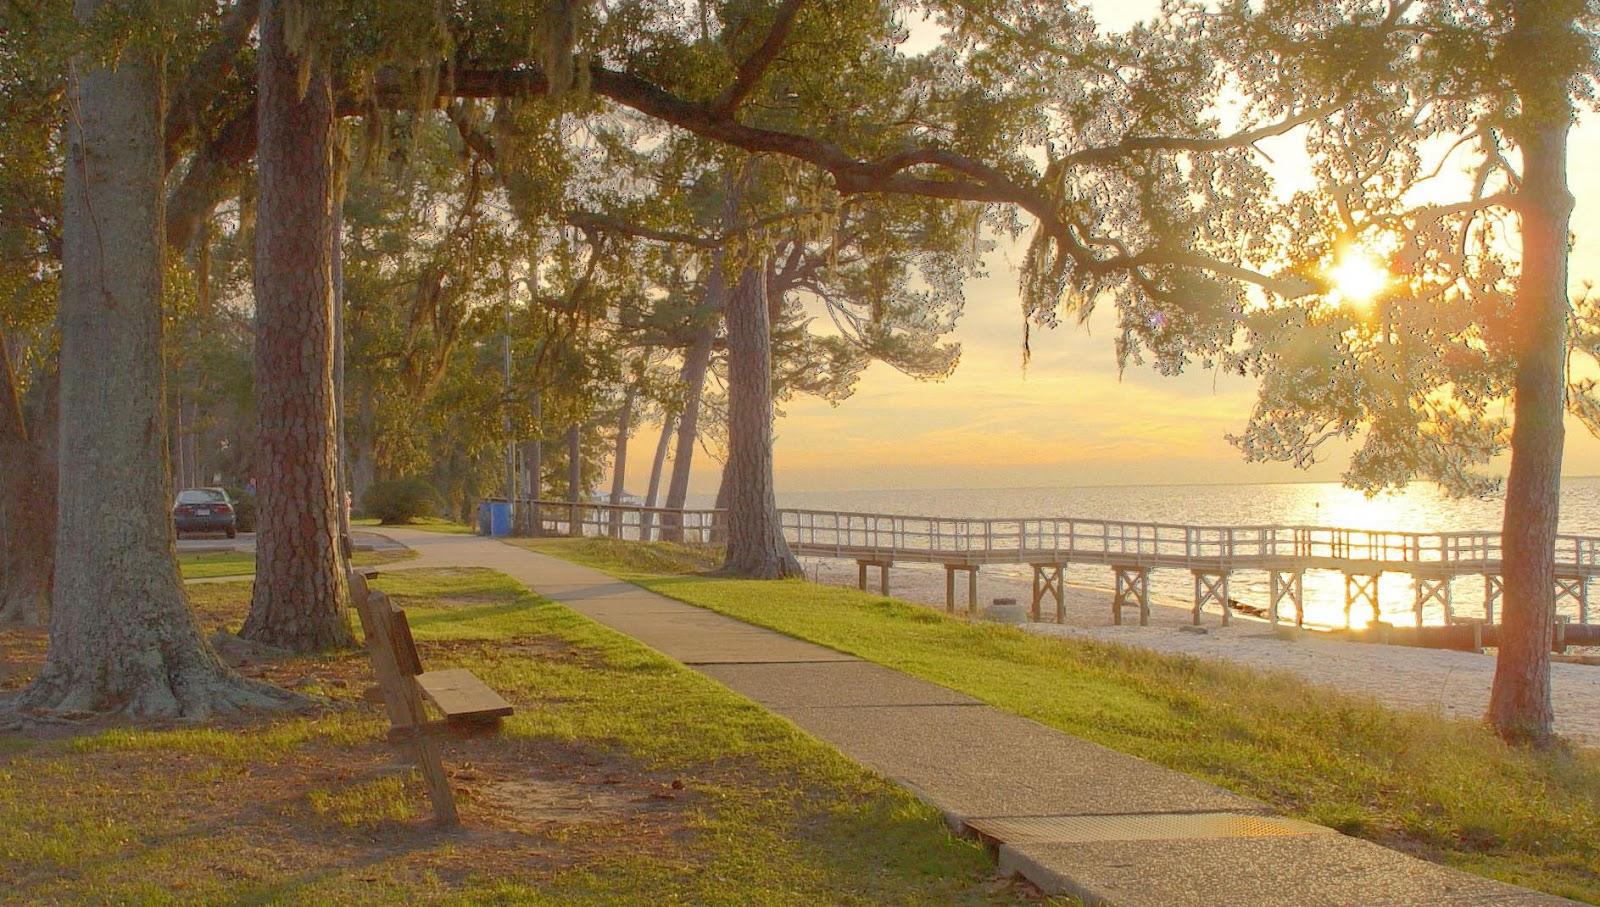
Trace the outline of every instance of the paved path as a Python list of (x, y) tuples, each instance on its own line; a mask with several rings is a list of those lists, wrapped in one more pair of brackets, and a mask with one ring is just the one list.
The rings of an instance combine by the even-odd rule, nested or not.
[(1325, 905), (1427, 905), (1548, 905), (1572, 903), (1428, 863), (1321, 827), (1274, 816), (1265, 804), (982, 704), (968, 696), (860, 659), (648, 592), (597, 571), (514, 546), (475, 537), (386, 529), (395, 539), (417, 550), (420, 557), (384, 569), (483, 567), (504, 572), (530, 588), (722, 682), (897, 782), (940, 809), (957, 829), (980, 836), (995, 848), (1002, 871), (1019, 873), (1048, 892), (1130, 907)]

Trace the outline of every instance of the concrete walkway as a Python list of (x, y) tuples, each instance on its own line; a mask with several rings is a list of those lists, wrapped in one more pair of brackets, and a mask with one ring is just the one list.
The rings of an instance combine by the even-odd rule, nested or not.
[(1572, 902), (1442, 867), (1312, 824), (1275, 816), (1265, 804), (988, 706), (960, 693), (845, 654), (678, 602), (567, 561), (482, 538), (386, 528), (385, 532), (420, 555), (382, 570), (481, 566), (507, 574), (540, 594), (636, 639), (746, 695), (935, 805), (956, 829), (981, 837), (995, 849), (1002, 871), (1019, 873), (1048, 893), (1131, 907), (1324, 905), (1444, 907), (1448, 905), (1552, 905)]

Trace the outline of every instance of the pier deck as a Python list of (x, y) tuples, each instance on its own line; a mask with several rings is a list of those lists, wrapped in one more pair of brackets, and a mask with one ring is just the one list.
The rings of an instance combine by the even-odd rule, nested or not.
[[(1277, 621), (1284, 606), (1293, 607), (1296, 623), (1303, 622), (1303, 573), (1309, 569), (1342, 572), (1346, 578), (1346, 623), (1357, 606), (1369, 606), (1378, 618), (1377, 575), (1404, 572), (1416, 578), (1414, 608), (1420, 626), (1424, 604), (1440, 605), (1451, 620), (1451, 581), (1464, 576), (1484, 577), (1486, 617), (1491, 624), (1499, 597), (1502, 556), (1500, 533), (1491, 531), (1410, 532), (1313, 526), (1252, 525), (1227, 527), (1050, 517), (974, 519), (807, 509), (781, 509), (779, 514), (785, 537), (795, 555), (856, 560), (864, 589), (869, 565), (879, 569), (880, 588), (887, 593), (889, 568), (898, 563), (942, 564), (950, 575), (947, 607), (955, 608), (954, 572), (972, 572), (991, 564), (1029, 565), (1035, 572), (1033, 614), (1037, 620), (1044, 595), (1054, 595), (1060, 615), (1060, 570), (1069, 565), (1102, 565), (1116, 572), (1113, 620), (1120, 623), (1123, 606), (1138, 606), (1142, 623), (1148, 608), (1148, 572), (1157, 569), (1183, 569), (1195, 574), (1194, 622), (1208, 604), (1218, 607), (1225, 623), (1229, 614), (1227, 576), (1238, 570), (1266, 571), (1271, 577), (1270, 619)], [(542, 501), (519, 503), (548, 531), (707, 543), (719, 543), (726, 526), (721, 511)], [(1600, 573), (1600, 537), (1559, 535), (1556, 544), (1557, 596), (1577, 603), (1578, 622), (1587, 624), (1589, 582)], [(968, 608), (976, 608), (975, 596), (968, 594)]]

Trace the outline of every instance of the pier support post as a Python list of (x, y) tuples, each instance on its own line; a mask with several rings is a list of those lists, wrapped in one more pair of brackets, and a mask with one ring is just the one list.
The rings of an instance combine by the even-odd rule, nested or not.
[(1346, 572), (1345, 577), (1345, 602), (1344, 611), (1346, 628), (1350, 628), (1352, 610), (1357, 603), (1364, 601), (1370, 605), (1374, 622), (1381, 620), (1381, 612), (1379, 602), (1379, 583), (1382, 573), (1360, 574)]
[(1055, 621), (1058, 625), (1064, 622), (1064, 569), (1066, 565), (1059, 563), (1033, 563), (1033, 590), (1031, 612), (1032, 622), (1041, 622), (1041, 602), (1046, 595), (1053, 595), (1056, 604)]
[(978, 598), (977, 582), (979, 566), (971, 564), (945, 564), (947, 609), (947, 613), (955, 613), (955, 573), (962, 571), (968, 573), (968, 585), (967, 608), (969, 615), (976, 613)]
[(1208, 603), (1215, 602), (1221, 610), (1223, 627), (1230, 624), (1229, 571), (1212, 571), (1201, 569), (1193, 569), (1194, 588), (1193, 623), (1196, 627), (1201, 624), (1203, 607)]
[(867, 579), (869, 566), (879, 568), (879, 590), (881, 595), (886, 596), (890, 595), (889, 570), (894, 565), (892, 561), (884, 560), (858, 559), (858, 588), (862, 591), (867, 591)]
[(1453, 577), (1447, 573), (1431, 576), (1424, 574), (1415, 574), (1413, 578), (1415, 596), (1414, 601), (1414, 611), (1416, 626), (1420, 627), (1424, 626), (1424, 609), (1431, 602), (1437, 602), (1441, 607), (1446, 625), (1452, 624), (1453, 617), (1451, 591)]
[(1583, 624), (1588, 624), (1588, 592), (1589, 578), (1584, 575), (1563, 576), (1558, 575), (1555, 580), (1555, 599), (1558, 610), (1562, 599), (1569, 598), (1576, 602), (1578, 607), (1578, 623)]
[(1485, 592), (1484, 596), (1485, 610), (1485, 623), (1492, 626), (1495, 622), (1495, 609), (1503, 595), (1503, 579), (1497, 574), (1485, 574)]
[(1113, 624), (1122, 625), (1122, 608), (1131, 603), (1137, 603), (1139, 610), (1139, 624), (1146, 627), (1149, 623), (1149, 614), (1148, 579), (1150, 568), (1142, 566), (1112, 565), (1115, 572), (1115, 591), (1112, 610)]
[(1269, 607), (1270, 622), (1275, 625), (1280, 621), (1281, 605), (1285, 598), (1289, 599), (1294, 608), (1296, 628), (1304, 625), (1303, 571), (1271, 569), (1269, 573), (1270, 602)]

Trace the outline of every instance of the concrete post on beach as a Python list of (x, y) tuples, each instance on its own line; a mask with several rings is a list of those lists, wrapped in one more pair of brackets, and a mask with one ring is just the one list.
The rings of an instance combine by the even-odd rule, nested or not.
[(867, 591), (867, 580), (869, 567), (876, 567), (879, 571), (879, 590), (881, 595), (888, 596), (890, 592), (889, 572), (893, 564), (893, 560), (858, 559), (856, 563), (858, 567), (858, 588), (863, 592)]
[(1223, 626), (1228, 626), (1230, 622), (1229, 570), (1193, 569), (1194, 591), (1192, 620), (1195, 627), (1202, 623), (1202, 612), (1206, 604), (1215, 602), (1221, 611), (1221, 621)]
[(968, 590), (967, 609), (969, 614), (976, 613), (978, 598), (978, 574), (979, 566), (972, 564), (954, 564), (948, 563), (944, 565), (946, 576), (946, 600), (948, 613), (955, 613), (955, 573), (964, 570), (968, 575)]
[(1133, 565), (1113, 565), (1115, 576), (1115, 590), (1112, 605), (1113, 625), (1122, 625), (1122, 609), (1129, 604), (1137, 603), (1139, 610), (1139, 626), (1149, 626), (1150, 610), (1148, 590), (1149, 567)]
[(1041, 621), (1041, 602), (1046, 595), (1053, 595), (1056, 604), (1055, 621), (1058, 625), (1064, 622), (1064, 571), (1067, 565), (1060, 562), (1032, 563), (1033, 582), (1031, 614), (1031, 620), (1036, 623)]

